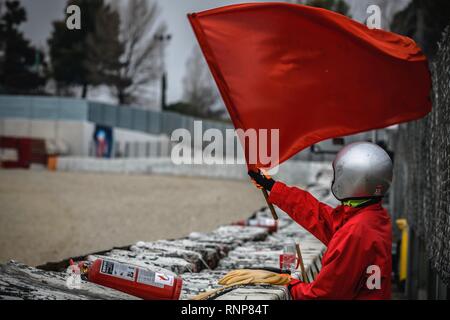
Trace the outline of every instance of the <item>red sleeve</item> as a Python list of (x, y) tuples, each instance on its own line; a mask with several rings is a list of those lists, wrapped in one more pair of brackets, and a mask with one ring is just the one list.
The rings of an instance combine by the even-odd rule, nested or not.
[(295, 187), (289, 187), (280, 182), (276, 182), (273, 187), (270, 193), (269, 201), (277, 206), (288, 214), (295, 221), (306, 229), (324, 244), (327, 246), (333, 234), (332, 214), (333, 208), (325, 204), (320, 202), (309, 193), (308, 192)]
[(364, 278), (368, 263), (373, 255), (370, 241), (365, 241), (364, 233), (361, 228), (352, 228), (354, 227), (339, 231), (330, 243), (325, 256), (322, 262), (323, 266), (316, 279), (311, 283), (292, 282), (290, 285), (290, 292), (293, 298), (297, 300), (308, 299), (352, 299), (356, 297), (364, 283), (361, 282)]

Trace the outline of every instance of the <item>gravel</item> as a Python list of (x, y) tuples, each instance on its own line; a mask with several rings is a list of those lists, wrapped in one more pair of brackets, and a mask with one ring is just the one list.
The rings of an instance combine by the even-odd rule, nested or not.
[(65, 258), (127, 245), (143, 239), (147, 241), (185, 237), (193, 231), (206, 232), (233, 221), (247, 218), (250, 213), (265, 205), (261, 192), (248, 182), (227, 180), (150, 175), (136, 175), (50, 172), (43, 170), (0, 170), (0, 264), (12, 259), (31, 265), (38, 265), (51, 261), (58, 261)]

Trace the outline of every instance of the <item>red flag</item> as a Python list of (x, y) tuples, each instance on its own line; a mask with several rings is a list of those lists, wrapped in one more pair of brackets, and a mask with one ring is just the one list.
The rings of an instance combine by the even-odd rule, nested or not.
[[(322, 140), (379, 128), (423, 117), (431, 110), (430, 92), (431, 82), (426, 58), (414, 41), (409, 38), (381, 30), (371, 29), (342, 15), (326, 10), (307, 6), (284, 3), (250, 3), (223, 7), (192, 14), (188, 16), (201, 47), (235, 127), (242, 129), (279, 129), (279, 161), (272, 163), (270, 168), (286, 160), (303, 149)], [(255, 167), (262, 167), (259, 162)]]

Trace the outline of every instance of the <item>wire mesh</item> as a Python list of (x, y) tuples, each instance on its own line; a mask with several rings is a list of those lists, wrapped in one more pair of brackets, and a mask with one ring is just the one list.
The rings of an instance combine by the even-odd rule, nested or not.
[(450, 281), (450, 142), (450, 30), (447, 28), (439, 45), (439, 51), (431, 66), (433, 81), (433, 110), (426, 118), (402, 125), (393, 137), (393, 146), (395, 151), (393, 193), (393, 208), (394, 218), (406, 217), (409, 224), (424, 241), (426, 245), (426, 251), (432, 267), (436, 270), (443, 282), (448, 285)]

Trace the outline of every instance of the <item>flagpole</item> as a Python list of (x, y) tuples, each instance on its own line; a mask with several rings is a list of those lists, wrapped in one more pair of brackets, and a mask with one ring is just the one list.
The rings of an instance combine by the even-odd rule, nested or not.
[(261, 189), (265, 198), (267, 204), (270, 210), (274, 220), (278, 220), (278, 217), (274, 208), (273, 204), (269, 202), (269, 196), (267, 190), (266, 190), (263, 188)]
[(302, 279), (304, 283), (308, 283), (307, 276), (305, 269), (302, 255), (299, 243), (296, 243), (296, 248), (297, 254), (299, 261), (300, 267), (301, 269)]

